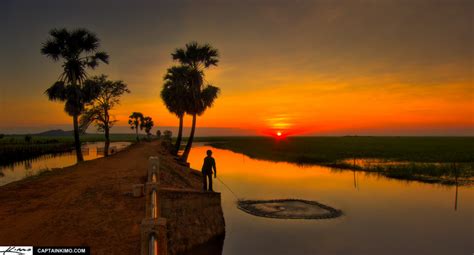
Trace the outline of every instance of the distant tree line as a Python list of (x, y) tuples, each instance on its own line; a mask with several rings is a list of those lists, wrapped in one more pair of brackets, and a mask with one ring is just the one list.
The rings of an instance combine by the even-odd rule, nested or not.
[[(129, 116), (129, 120), (128, 122), (131, 128), (131, 129), (136, 131), (136, 137), (137, 141), (139, 141), (139, 137), (138, 132), (139, 129), (142, 130), (144, 129), (149, 139), (151, 136), (151, 129), (153, 128), (154, 124), (154, 123), (151, 117), (145, 116), (142, 113), (138, 112), (134, 112)], [(158, 137), (158, 133), (159, 129), (157, 132)]]

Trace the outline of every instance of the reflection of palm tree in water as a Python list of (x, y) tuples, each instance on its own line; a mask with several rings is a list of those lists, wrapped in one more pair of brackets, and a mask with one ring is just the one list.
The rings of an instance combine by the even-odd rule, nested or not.
[(458, 197), (458, 173), (455, 162), (453, 163), (455, 175), (455, 186), (456, 184), (455, 191), (455, 196), (454, 211), (457, 211)]
[(24, 166), (25, 170), (29, 170), (32, 169), (32, 162), (31, 160), (27, 160), (24, 162)]
[[(356, 178), (356, 169), (355, 171), (356, 165), (356, 158), (354, 155), (353, 160), (353, 169), (354, 167), (353, 172), (354, 188), (358, 190), (358, 180)], [(358, 178), (358, 173), (357, 176)]]
[(353, 172), (353, 176), (354, 188), (358, 190), (359, 190), (358, 174), (358, 170), (357, 172), (354, 168)]
[(456, 181), (455, 196), (455, 201), (454, 210), (457, 211), (458, 197), (458, 182), (456, 177)]
[(355, 170), (353, 170), (353, 174), (354, 184), (354, 188), (357, 188), (356, 179), (356, 175)]

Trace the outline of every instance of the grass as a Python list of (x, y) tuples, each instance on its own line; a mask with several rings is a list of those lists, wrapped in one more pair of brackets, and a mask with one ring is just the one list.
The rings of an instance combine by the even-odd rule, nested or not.
[[(34, 144), (57, 143), (74, 143), (74, 138), (72, 135), (56, 136), (40, 136), (32, 135), (32, 139), (31, 143), (27, 143), (25, 140), (25, 135), (5, 135), (0, 141), (0, 145), (6, 144)], [(125, 141), (133, 142), (136, 141), (136, 134), (110, 134), (110, 138), (112, 142)], [(96, 142), (105, 141), (105, 138), (103, 134), (86, 134), (81, 136), (81, 142)], [(145, 135), (139, 135), (141, 140), (147, 136)]]
[(51, 154), (67, 152), (72, 150), (72, 144), (68, 143), (62, 143), (28, 144), (19, 144), (21, 143), (8, 144), (2, 143), (0, 146), (0, 165), (7, 165), (19, 161), (34, 158), (46, 154), (53, 153)]
[[(46, 154), (52, 154), (68, 152), (74, 150), (74, 138), (72, 135), (56, 136), (31, 136), (32, 140), (28, 143), (25, 139), (25, 135), (5, 135), (0, 141), (0, 165), (7, 165), (19, 161), (34, 158)], [(112, 142), (124, 141), (135, 142), (137, 137), (133, 134), (111, 134), (110, 138)], [(104, 141), (105, 139), (103, 134), (87, 134), (81, 136), (81, 142), (97, 142)], [(139, 136), (142, 138), (147, 137), (144, 135)]]
[[(278, 162), (283, 161), (306, 165), (322, 165), (340, 168), (376, 172), (388, 177), (400, 179), (436, 182), (443, 182), (448, 183), (458, 177), (468, 179), (474, 177), (474, 137), (362, 137), (353, 136), (349, 137), (290, 137), (280, 141), (269, 137), (214, 137), (200, 138), (196, 140), (209, 143), (213, 147), (225, 149), (244, 154), (250, 157)], [(353, 159), (378, 159), (388, 162), (403, 162), (403, 164), (378, 164), (368, 165), (347, 163)]]

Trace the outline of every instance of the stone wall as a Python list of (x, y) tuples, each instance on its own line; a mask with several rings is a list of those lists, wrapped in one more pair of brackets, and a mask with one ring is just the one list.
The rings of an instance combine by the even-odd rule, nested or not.
[(166, 218), (167, 224), (168, 254), (176, 254), (188, 250), (197, 245), (202, 244), (216, 237), (225, 233), (225, 225), (221, 203), (221, 197), (220, 193), (178, 189), (164, 188), (160, 188), (159, 193), (160, 216)]
[[(194, 189), (193, 185), (189, 184), (192, 188), (184, 188), (178, 187), (172, 188), (162, 185), (160, 172), (164, 169), (169, 171), (173, 170), (172, 166), (161, 166), (159, 157), (150, 157), (149, 162), (147, 178), (147, 182), (143, 185), (134, 185), (134, 190), (133, 194), (140, 195), (143, 190), (145, 197), (145, 207), (146, 211), (145, 216), (141, 224), (141, 254), (175, 255), (189, 250), (195, 247), (217, 238), (223, 236), (225, 232), (225, 225), (221, 203), (221, 197), (220, 193), (206, 192)], [(178, 171), (173, 175), (168, 176), (180, 176), (180, 180), (187, 180), (185, 176), (181, 176), (185, 171)], [(192, 171), (187, 171), (190, 176), (195, 179), (196, 172)]]

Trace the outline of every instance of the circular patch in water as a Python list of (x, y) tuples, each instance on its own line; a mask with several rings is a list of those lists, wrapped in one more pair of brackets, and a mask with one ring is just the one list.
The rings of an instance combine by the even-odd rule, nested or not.
[(283, 219), (326, 219), (338, 217), (342, 215), (342, 211), (317, 202), (299, 199), (278, 199), (276, 200), (239, 200), (237, 203), (239, 209), (243, 211), (256, 216)]

